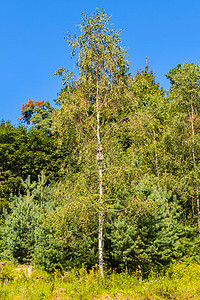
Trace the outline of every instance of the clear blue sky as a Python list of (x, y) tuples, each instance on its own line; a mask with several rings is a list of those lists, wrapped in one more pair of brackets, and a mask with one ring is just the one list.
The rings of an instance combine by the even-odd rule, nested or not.
[(60, 79), (52, 76), (58, 68), (63, 67), (69, 69), (73, 68), (74, 61), (70, 59), (70, 50), (64, 40), (64, 33), (68, 31), (73, 34), (76, 30), (75, 25), (81, 23), (81, 12), (88, 14), (93, 13), (96, 7), (105, 9), (106, 13), (113, 16), (111, 20), (116, 29), (123, 29), (121, 37), (123, 46), (127, 49), (132, 66), (131, 72), (135, 75), (137, 68), (142, 69), (145, 65), (145, 57), (148, 56), (148, 61), (156, 75), (157, 79), (165, 89), (169, 89), (169, 84), (163, 75), (179, 63), (200, 61), (200, 0), (170, 0), (166, 1), (158, 0), (73, 0), (2, 0), (0, 7), (0, 56), (1, 60), (0, 79), (0, 119), (11, 120), (12, 124), (17, 124), (16, 119), (20, 116), (21, 106), (30, 98), (34, 100), (49, 100), (52, 104), (61, 86)]

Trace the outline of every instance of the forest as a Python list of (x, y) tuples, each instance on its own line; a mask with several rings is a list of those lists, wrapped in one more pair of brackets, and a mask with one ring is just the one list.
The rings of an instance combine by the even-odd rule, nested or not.
[(68, 34), (65, 38), (71, 50), (72, 57), (75, 61), (75, 73), (63, 68), (56, 71), (54, 75), (62, 79), (62, 88), (58, 92), (54, 107), (47, 101), (30, 100), (22, 105), (21, 116), (19, 111), (19, 124), (15, 126), (8, 121), (0, 121), (0, 210), (1, 216), (0, 255), (2, 261), (13, 261), (18, 263), (35, 265), (50, 273), (56, 269), (85, 267), (88, 272), (98, 265), (100, 276), (104, 277), (104, 268), (129, 273), (138, 272), (140, 279), (147, 278), (152, 270), (159, 272), (168, 268), (172, 262), (181, 262), (187, 264), (200, 262), (200, 206), (199, 202), (200, 192), (200, 67), (198, 63), (181, 62), (165, 75), (170, 83), (170, 89), (166, 92), (155, 79), (155, 75), (147, 61), (144, 70), (138, 70), (136, 74), (131, 74), (128, 53), (121, 45), (120, 31), (115, 30), (105, 12), (97, 10), (93, 15), (82, 15), (82, 22), (79, 26), (80, 35), (75, 37)]

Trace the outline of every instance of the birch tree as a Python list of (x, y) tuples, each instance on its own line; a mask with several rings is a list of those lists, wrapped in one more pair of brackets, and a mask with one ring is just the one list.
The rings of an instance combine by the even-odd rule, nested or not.
[(170, 97), (172, 101), (172, 109), (179, 113), (179, 119), (184, 118), (186, 125), (187, 130), (185, 138), (185, 144), (189, 141), (190, 155), (190, 163), (188, 167), (190, 174), (189, 173), (190, 180), (192, 180), (195, 193), (197, 213), (198, 225), (198, 229), (200, 233), (200, 214), (199, 191), (199, 136), (198, 131), (199, 127), (200, 107), (199, 103), (200, 95), (200, 68), (199, 64), (187, 63), (182, 64), (184, 65), (179, 65), (169, 71), (169, 72), (166, 76), (170, 81), (172, 85), (170, 89)]
[(96, 174), (94, 171), (94, 178), (98, 183), (98, 200), (99, 222), (98, 246), (100, 275), (103, 277), (103, 250), (104, 190), (103, 165), (107, 150), (111, 146), (108, 142), (109, 133), (115, 125), (124, 120), (129, 108), (129, 96), (128, 92), (129, 78), (127, 72), (129, 68), (129, 63), (126, 59), (126, 52), (120, 44), (120, 31), (116, 31), (109, 22), (110, 18), (105, 13), (103, 9), (101, 13), (98, 9), (91, 15), (87, 16), (82, 13), (82, 24), (78, 26), (80, 30), (80, 35), (74, 38), (69, 34), (65, 37), (72, 49), (72, 56), (76, 56), (77, 60), (75, 65), (78, 69), (78, 74), (77, 78), (73, 73), (63, 69), (59, 69), (55, 74), (61, 76), (63, 80), (63, 86), (58, 96), (57, 102), (62, 107), (56, 111), (54, 115), (54, 128), (59, 134), (62, 141), (65, 141), (64, 136), (69, 136), (73, 131), (73, 136), (76, 141), (71, 155), (76, 156), (80, 167), (86, 168), (86, 161), (89, 156), (88, 168), (90, 164), (96, 166)]

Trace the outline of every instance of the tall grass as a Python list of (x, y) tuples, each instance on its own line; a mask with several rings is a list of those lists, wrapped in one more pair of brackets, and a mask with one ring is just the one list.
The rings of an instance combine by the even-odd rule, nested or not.
[(7, 265), (2, 267), (0, 275), (1, 282), (0, 293), (0, 299), (28, 300), (41, 299), (89, 299), (116, 299), (120, 300), (131, 299), (177, 299), (181, 300), (186, 299), (200, 299), (200, 266), (194, 263), (187, 265), (183, 263), (176, 263), (166, 270), (165, 275), (157, 274), (152, 271), (148, 279), (140, 283), (137, 274), (118, 273), (107, 271), (103, 280), (100, 278), (97, 270), (93, 269), (88, 273), (84, 267), (78, 270), (74, 269), (60, 271), (56, 271), (51, 275), (38, 269), (34, 270), (30, 277), (26, 276), (23, 271), (20, 274), (15, 272), (15, 266), (11, 265)]

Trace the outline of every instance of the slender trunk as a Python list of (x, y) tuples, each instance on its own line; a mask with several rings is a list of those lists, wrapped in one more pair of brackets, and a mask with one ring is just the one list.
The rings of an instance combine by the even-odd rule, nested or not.
[(198, 228), (200, 234), (200, 211), (199, 194), (198, 181), (198, 177), (196, 165), (195, 152), (195, 137), (194, 124), (193, 119), (194, 121), (194, 110), (193, 105), (191, 100), (191, 111), (190, 118), (192, 130), (192, 151), (193, 163), (195, 171), (196, 179), (196, 196), (197, 208), (198, 224)]
[(192, 198), (192, 216), (194, 219), (195, 215), (195, 210), (193, 196)]
[[(164, 172), (165, 176), (164, 174), (165, 185), (165, 189), (167, 192), (167, 177), (166, 162), (166, 156), (165, 143), (164, 146), (164, 165), (165, 171)], [(166, 198), (166, 206), (168, 217), (169, 215), (169, 204), (167, 196)]]
[(199, 190), (197, 185), (197, 208), (198, 220), (198, 224), (199, 234), (200, 232), (200, 210), (199, 195)]
[(190, 117), (192, 130), (192, 154), (194, 167), (196, 168), (195, 152), (195, 139), (194, 126), (193, 117), (194, 119), (193, 105), (191, 102), (191, 113)]
[(101, 142), (100, 137), (100, 116), (99, 99), (98, 80), (97, 81), (97, 86), (96, 99), (97, 119), (97, 141), (98, 145), (97, 152), (97, 159), (99, 170), (99, 229), (98, 240), (99, 260), (99, 269), (101, 277), (103, 277), (103, 203), (102, 198), (103, 194), (102, 175), (102, 161), (103, 159)]
[(158, 163), (158, 157), (156, 143), (156, 136), (155, 129), (153, 129), (154, 143), (155, 154), (156, 164), (156, 169), (158, 180), (158, 185), (159, 183), (159, 178)]
[(128, 269), (127, 262), (125, 263), (126, 269), (125, 267), (126, 273), (128, 273)]
[(42, 208), (43, 200), (43, 185), (41, 188), (41, 203), (40, 204)]
[(103, 193), (102, 184), (102, 173), (101, 162), (99, 162), (99, 240), (98, 238), (99, 242), (99, 262), (100, 274), (103, 278), (103, 208), (102, 197)]
[(139, 282), (142, 283), (142, 269), (140, 264), (138, 264), (139, 280)]

